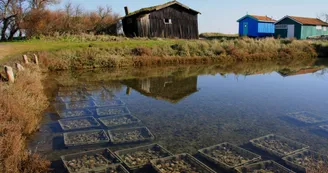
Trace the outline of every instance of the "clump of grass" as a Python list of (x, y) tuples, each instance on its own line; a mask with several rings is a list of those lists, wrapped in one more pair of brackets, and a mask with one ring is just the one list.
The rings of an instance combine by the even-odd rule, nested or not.
[(0, 123), (1, 121), (0, 130), (0, 172), (7, 173), (13, 173), (20, 172), (29, 173), (48, 172), (49, 162), (44, 160), (35, 154), (26, 151), (25, 141), (26, 137), (30, 135), (38, 129), (42, 116), (42, 111), (48, 106), (48, 102), (43, 90), (41, 73), (37, 67), (29, 67), (32, 69), (27, 69), (22, 72), (18, 72), (16, 76), (16, 82), (13, 84), (9, 84), (4, 82), (0, 82), (0, 91), (1, 95), (0, 100)]

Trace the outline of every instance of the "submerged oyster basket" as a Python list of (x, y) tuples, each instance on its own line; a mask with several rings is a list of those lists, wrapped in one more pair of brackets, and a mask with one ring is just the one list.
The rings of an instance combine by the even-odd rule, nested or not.
[(265, 161), (261, 162), (244, 166), (242, 166), (235, 168), (236, 172), (239, 173), (248, 173), (252, 172), (261, 171), (261, 169), (264, 173), (266, 170), (271, 172), (288, 173), (294, 173), (294, 172), (279, 164), (273, 161)]
[[(218, 145), (217, 145), (206, 148), (199, 150), (199, 152), (203, 157), (212, 162), (216, 164), (220, 167), (228, 170), (243, 165), (256, 162), (257, 161), (261, 160), (261, 156), (236, 146), (229, 143), (223, 143)], [(236, 155), (238, 158), (235, 159), (240, 159), (240, 157), (243, 159), (245, 159), (245, 162), (241, 163), (229, 164), (225, 162), (220, 160), (213, 156), (211, 156), (211, 152), (218, 151), (225, 152), (225, 153), (229, 152), (226, 150), (228, 150)], [(218, 156), (218, 157), (223, 158), (224, 156), (223, 154), (222, 156)]]
[[(170, 163), (173, 163), (175, 165), (180, 165), (176, 162), (180, 162), (181, 161), (187, 164), (187, 167), (186, 165), (182, 165), (186, 168), (183, 169), (188, 169), (188, 165), (190, 170), (188, 171), (185, 170), (184, 172), (190, 172), (195, 171), (201, 173), (216, 173), (212, 169), (207, 166), (192, 156), (188, 154), (179, 154), (181, 155), (177, 155), (159, 159), (153, 160), (151, 162), (152, 167), (159, 173), (166, 173), (165, 169), (167, 169), (167, 166), (171, 166), (172, 164)], [(179, 172), (179, 170), (175, 170), (173, 171)], [(168, 169), (172, 169), (174, 168), (170, 168)]]
[(93, 117), (83, 117), (79, 118), (75, 118), (65, 119), (58, 120), (59, 123), (62, 129), (66, 131), (72, 130), (85, 129), (89, 128), (98, 127), (100, 126), (100, 123)]
[(115, 164), (120, 163), (118, 159), (116, 157), (110, 150), (106, 148), (107, 149), (100, 149), (84, 152), (83, 152), (61, 156), (61, 158), (65, 166), (69, 173), (92, 172), (104, 172), (108, 169), (110, 164)]
[[(153, 157), (158, 157), (155, 159), (167, 157), (172, 155), (171, 153), (161, 146), (157, 144), (152, 144), (150, 145), (149, 145), (133, 148), (116, 151), (115, 153), (122, 163), (130, 170), (136, 170), (144, 167), (149, 164), (150, 164), (150, 160), (152, 160), (155, 158), (147, 158), (147, 160), (143, 160), (140, 158), (131, 158), (135, 153), (146, 152), (158, 152), (159, 155), (153, 155)], [(131, 162), (137, 162), (139, 159), (141, 163), (133, 165)]]
[(89, 85), (91, 84), (87, 85), (89, 84), (83, 86), (83, 90), (90, 91), (94, 91), (103, 90), (104, 89), (102, 85)]
[(308, 166), (310, 166), (307, 164), (312, 164), (312, 166), (319, 166), (318, 163), (310, 163), (311, 161), (322, 162), (323, 165), (321, 166), (328, 165), (328, 156), (322, 155), (320, 155), (320, 154), (310, 150), (306, 150), (287, 156), (283, 158), (283, 159), (287, 165), (298, 171), (302, 172), (306, 172)]
[(97, 108), (96, 111), (98, 116), (102, 117), (106, 116), (110, 116), (125, 115), (130, 114), (130, 112), (128, 108), (124, 106), (118, 106), (116, 107), (107, 107)]
[(80, 96), (86, 94), (81, 90), (76, 90), (72, 91), (68, 90), (66, 91), (59, 91), (57, 94), (57, 96), (61, 97), (72, 96)]
[(88, 130), (90, 131), (86, 131), (70, 132), (64, 133), (64, 140), (65, 146), (70, 147), (78, 146), (91, 145), (95, 144), (108, 143), (110, 140), (110, 138), (109, 138), (104, 130)]
[(141, 121), (137, 118), (131, 115), (120, 115), (118, 116), (110, 116), (106, 117), (98, 118), (99, 121), (107, 127), (110, 128), (114, 128), (126, 126), (140, 123)]
[(120, 164), (111, 164), (113, 165), (109, 165), (105, 172), (106, 173), (129, 173), (128, 169), (127, 171), (125, 167)]
[(59, 93), (60, 92), (67, 91), (82, 91), (82, 88), (79, 86), (62, 86), (58, 88)]
[(113, 130), (109, 130), (108, 133), (112, 143), (115, 144), (120, 144), (137, 143), (150, 141), (154, 140), (155, 137), (154, 136), (147, 127), (138, 127), (134, 128), (130, 128)]
[(104, 107), (119, 106), (124, 106), (125, 104), (124, 102), (119, 99), (109, 99), (107, 100), (95, 100), (94, 102), (97, 108), (98, 107)]
[[(288, 139), (284, 137), (272, 134), (265, 136), (251, 140), (250, 141), (252, 145), (256, 147), (269, 153), (270, 154), (281, 158), (282, 157), (298, 152), (309, 148), (310, 147), (306, 145), (292, 140)], [(274, 149), (274, 147), (268, 147), (261, 144), (262, 142), (271, 141), (273, 140), (278, 142), (276, 143), (284, 144), (288, 145), (290, 151), (279, 151), (278, 149)], [(283, 150), (282, 148), (281, 150)]]
[(78, 96), (62, 96), (58, 98), (61, 100), (61, 101), (66, 103), (67, 102), (73, 102), (84, 101), (88, 101), (90, 98), (88, 96), (84, 95), (80, 95)]
[(83, 109), (79, 110), (71, 110), (57, 111), (57, 114), (62, 118), (68, 118), (79, 117), (88, 116), (92, 116), (93, 114), (90, 110), (86, 109)]
[(301, 123), (308, 124), (314, 124), (328, 121), (328, 119), (326, 119), (315, 114), (314, 114), (306, 111), (302, 111), (300, 112), (296, 112), (288, 113), (286, 116), (291, 119), (295, 120)]
[(91, 108), (95, 107), (94, 103), (91, 101), (81, 101), (77, 102), (72, 102), (66, 103), (66, 109), (72, 110), (81, 109)]

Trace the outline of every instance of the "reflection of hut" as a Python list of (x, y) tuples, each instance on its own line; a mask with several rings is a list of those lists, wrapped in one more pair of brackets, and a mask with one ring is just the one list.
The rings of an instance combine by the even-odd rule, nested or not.
[(198, 91), (197, 88), (197, 77), (192, 77), (181, 79), (179, 79), (171, 77), (159, 77), (157, 78), (138, 79), (126, 80), (122, 82), (122, 83), (146, 96), (155, 97), (153, 98), (159, 99), (166, 100), (173, 103), (177, 103), (178, 102), (184, 98)]
[(307, 68), (301, 69), (297, 71), (292, 71), (288, 69), (284, 69), (278, 72), (281, 76), (285, 77), (292, 76), (307, 74), (314, 73), (319, 71), (323, 69), (322, 67), (317, 67), (313, 68)]

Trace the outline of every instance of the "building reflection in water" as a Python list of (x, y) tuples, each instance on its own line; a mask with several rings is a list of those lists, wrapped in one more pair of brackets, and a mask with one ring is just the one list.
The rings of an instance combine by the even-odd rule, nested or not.
[(185, 78), (165, 77), (148, 78), (140, 79), (136, 79), (126, 80), (122, 81), (123, 84), (127, 86), (127, 94), (131, 94), (130, 93), (131, 88), (146, 96), (155, 98), (160, 100), (164, 100), (173, 103), (177, 103), (183, 99), (198, 91), (197, 86), (197, 82), (198, 78), (199, 77), (196, 76), (192, 77)]

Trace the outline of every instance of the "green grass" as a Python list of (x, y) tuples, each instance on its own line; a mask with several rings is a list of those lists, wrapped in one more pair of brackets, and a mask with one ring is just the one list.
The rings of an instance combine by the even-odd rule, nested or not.
[(12, 57), (24, 54), (29, 52), (50, 51), (56, 51), (66, 49), (71, 49), (71, 50), (79, 48), (96, 47), (102, 48), (111, 47), (127, 47), (132, 48), (140, 46), (147, 47), (159, 46), (175, 44), (175, 43), (184, 42), (181, 40), (153, 40), (131, 39), (113, 40), (115, 41), (109, 40), (99, 41), (91, 39), (48, 39), (31, 39), (33, 40), (23, 41), (8, 42), (0, 43), (0, 63), (3, 63), (7, 61)]

